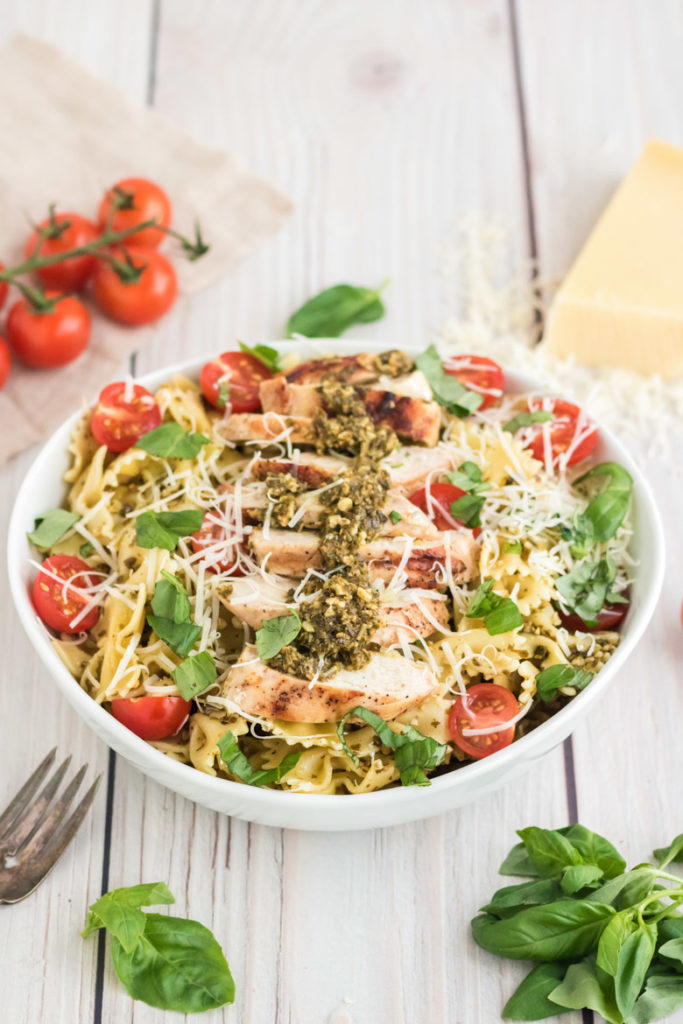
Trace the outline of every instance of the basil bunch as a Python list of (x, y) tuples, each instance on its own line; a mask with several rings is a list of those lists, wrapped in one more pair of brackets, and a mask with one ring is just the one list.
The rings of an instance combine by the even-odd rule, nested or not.
[(234, 1001), (235, 987), (228, 964), (216, 939), (206, 927), (195, 921), (143, 911), (140, 907), (158, 904), (171, 904), (176, 902), (164, 882), (159, 882), (116, 889), (102, 896), (90, 906), (85, 928), (82, 933), (83, 938), (104, 927), (110, 932), (112, 958), (116, 973), (132, 997), (158, 1008), (188, 1013), (214, 1009)]
[(669, 847), (655, 851), (661, 865), (642, 864), (629, 871), (615, 847), (603, 837), (578, 824), (556, 830), (531, 827), (518, 831), (521, 841), (512, 849), (499, 870), (501, 874), (526, 877), (530, 880), (499, 889), (472, 922), (474, 940), (483, 948), (505, 958), (538, 961), (505, 1005), (503, 1018), (515, 1020), (541, 1020), (571, 1009), (589, 1008), (598, 1012), (611, 1024), (647, 1024), (683, 1006), (683, 917), (678, 908), (683, 899), (683, 879), (663, 870), (671, 861), (683, 861), (683, 835), (678, 836)]
[(384, 746), (395, 751), (394, 759), (402, 785), (429, 786), (430, 782), (425, 772), (435, 768), (442, 763), (448, 751), (448, 747), (425, 735), (409, 725), (403, 725), (400, 733), (396, 732), (382, 719), (378, 715), (367, 709), (359, 706), (348, 712), (337, 725), (337, 732), (345, 752), (355, 764), (359, 765), (359, 759), (347, 743), (344, 732), (348, 719), (353, 716), (360, 719), (374, 729)]

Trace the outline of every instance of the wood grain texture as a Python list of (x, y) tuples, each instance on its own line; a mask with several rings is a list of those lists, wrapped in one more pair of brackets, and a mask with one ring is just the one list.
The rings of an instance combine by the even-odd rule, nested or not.
[[(293, 0), (120, 2), (95, 8), (82, 0), (15, 2), (3, 7), (3, 31), (21, 29), (53, 40), (90, 69), (155, 106), (204, 142), (226, 147), (296, 201), (288, 226), (225, 280), (177, 306), (136, 361), (138, 373), (235, 342), (276, 337), (291, 310), (318, 288), (345, 279), (369, 285), (389, 277), (387, 319), (356, 334), (418, 345), (452, 313), (456, 299), (439, 275), (441, 252), (453, 245), (458, 220), (470, 210), (481, 210), (510, 226), (514, 266), (529, 255), (528, 219), (508, 4), (498, 0)], [(209, 924), (226, 950), (239, 989), (236, 1006), (201, 1017), (209, 1024), (493, 1024), (524, 969), (490, 957), (472, 944), (467, 923), (495, 883), (495, 870), (520, 826), (565, 824), (569, 815), (564, 755), (560, 747), (530, 775), (500, 790), (487, 802), (414, 825), (344, 835), (275, 830), (217, 816), (165, 790), (116, 758), (109, 853), (109, 886), (164, 879), (177, 897), (176, 911)], [(612, 186), (648, 132), (680, 140), (682, 126), (676, 106), (679, 5), (663, 0), (654, 19), (646, 2), (563, 5), (521, 0), (516, 10), (534, 206), (544, 273), (563, 270)], [(623, 700), (600, 707), (574, 737), (581, 819), (619, 840), (636, 860), (680, 829), (678, 792), (662, 738), (681, 715), (681, 699), (674, 686), (673, 608), (678, 608), (681, 547), (671, 564), (664, 612), (623, 675)], [(95, 1002), (95, 941), (77, 937), (87, 904), (100, 893), (106, 804), (101, 794), (87, 825), (45, 886), (29, 902), (0, 912), (0, 955), (11, 985), (3, 987), (3, 1018), (14, 1024), (153, 1024), (182, 1019), (132, 1002), (116, 981), (107, 958), (100, 1004)], [(7, 721), (17, 726), (3, 732), (2, 789), (10, 792), (52, 742), (106, 770), (108, 753), (56, 695), (21, 633), (2, 581), (0, 641), (8, 655), (1, 685)], [(0, 523), (6, 523), (13, 495), (29, 461), (25, 457), (3, 471)], [(681, 488), (665, 510), (672, 529), (680, 519)], [(663, 704), (642, 700), (643, 678)]]

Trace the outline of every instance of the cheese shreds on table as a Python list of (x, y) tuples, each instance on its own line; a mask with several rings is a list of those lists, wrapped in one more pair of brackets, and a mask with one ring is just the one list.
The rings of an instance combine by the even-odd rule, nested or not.
[(547, 349), (556, 356), (573, 356), (577, 362), (592, 366), (624, 366), (642, 373), (671, 377), (683, 372), (683, 149), (658, 141), (650, 141), (606, 208), (560, 288), (551, 307), (544, 342)]

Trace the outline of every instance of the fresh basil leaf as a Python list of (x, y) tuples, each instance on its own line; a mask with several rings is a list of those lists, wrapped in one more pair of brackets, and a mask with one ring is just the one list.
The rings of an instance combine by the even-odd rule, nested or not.
[(566, 964), (558, 963), (542, 963), (534, 967), (521, 983), (507, 1002), (502, 1012), (503, 1019), (527, 1021), (540, 1020), (563, 1013), (563, 1008), (555, 1003), (549, 1001), (548, 997), (550, 992), (557, 988), (558, 984), (563, 978), (567, 969)]
[(254, 769), (240, 749), (235, 735), (229, 729), (220, 738), (217, 744), (220, 756), (230, 774), (234, 775), (242, 781), (250, 785), (264, 786), (279, 783), (286, 774), (293, 769), (300, 759), (302, 752), (293, 751), (287, 754), (276, 768), (270, 769)]
[(525, 906), (533, 906), (555, 901), (562, 897), (562, 891), (554, 878), (535, 879), (515, 885), (504, 887), (495, 892), (491, 900), (487, 905), (480, 908), (481, 912), (501, 918), (509, 916)]
[(525, 846), (530, 858), (540, 877), (549, 878), (561, 877), (564, 868), (582, 863), (582, 857), (570, 842), (557, 831), (532, 826), (517, 831)]
[(186, 432), (178, 422), (167, 422), (143, 435), (135, 443), (135, 447), (142, 449), (152, 456), (169, 458), (190, 459), (196, 457), (203, 446), (209, 443), (209, 438), (200, 433)]
[(482, 472), (479, 466), (475, 462), (467, 461), (461, 464), (458, 470), (446, 473), (447, 478), (451, 484), (466, 492), (478, 493), (482, 491), (490, 489), (491, 484), (482, 480)]
[(202, 627), (193, 622), (176, 623), (171, 620), (160, 616), (148, 615), (146, 620), (159, 638), (181, 657), (185, 658), (190, 652), (202, 632)]
[(607, 924), (600, 938), (597, 950), (597, 965), (608, 974), (613, 977), (617, 974), (619, 963), (619, 954), (622, 947), (636, 927), (633, 921), (633, 912), (629, 910), (617, 913)]
[(306, 302), (289, 318), (286, 328), (288, 338), (298, 333), (307, 337), (337, 337), (354, 324), (371, 322), (381, 319), (386, 311), (380, 297), (381, 286), (375, 290), (344, 284), (340, 284), (324, 290)]
[(522, 543), (519, 541), (512, 541), (508, 542), (504, 542), (501, 547), (501, 554), (514, 553), (521, 554), (523, 549), (522, 548)]
[(561, 888), (563, 893), (568, 896), (574, 895), (589, 886), (601, 879), (603, 875), (601, 868), (593, 864), (579, 864), (571, 866), (565, 868), (562, 874), (561, 883)]
[(424, 374), (432, 391), (433, 398), (450, 412), (461, 418), (468, 416), (479, 408), (483, 401), (483, 396), (466, 388), (455, 376), (450, 375), (445, 372), (441, 358), (433, 345), (415, 359), (417, 368)]
[(626, 939), (618, 952), (618, 967), (614, 982), (617, 1007), (625, 1018), (629, 1016), (644, 983), (647, 972), (654, 955), (657, 932), (656, 924), (643, 924)]
[(559, 1005), (569, 1009), (592, 1009), (599, 1013), (611, 1024), (622, 1024), (623, 1018), (616, 1005), (612, 991), (611, 979), (594, 966), (589, 960), (579, 963), (570, 965), (562, 983), (549, 993), (548, 998)]
[(538, 696), (544, 701), (550, 701), (554, 699), (560, 689), (570, 685), (580, 691), (584, 689), (593, 678), (594, 674), (588, 671), (575, 669), (569, 664), (557, 664), (543, 670), (536, 675), (536, 683)]
[(477, 944), (488, 951), (510, 959), (531, 959), (543, 962), (580, 957), (588, 953), (597, 945), (600, 935), (608, 920), (615, 912), (610, 905), (584, 900), (561, 900), (544, 905), (525, 908), (510, 918), (496, 920), (485, 914), (472, 921), (473, 936)]
[(359, 718), (374, 729), (382, 743), (387, 747), (396, 751), (395, 762), (403, 785), (429, 785), (430, 783), (425, 773), (442, 763), (448, 752), (448, 747), (431, 738), (427, 737), (411, 726), (402, 726), (402, 733), (397, 733), (379, 716), (363, 707), (356, 707), (347, 713), (338, 724), (337, 733), (345, 752), (356, 765), (360, 760), (348, 745), (344, 732), (348, 719), (353, 716)]
[(271, 659), (296, 638), (301, 630), (301, 621), (299, 616), (294, 610), (287, 614), (264, 620), (261, 628), (256, 631), (256, 645), (259, 658), (265, 661)]
[(606, 558), (597, 563), (591, 562), (582, 563), (565, 575), (556, 579), (555, 586), (567, 606), (582, 618), (587, 625), (592, 626), (596, 624), (597, 615), (602, 608), (615, 577), (614, 569)]
[(594, 467), (573, 483), (580, 484), (590, 479), (607, 478), (607, 486), (590, 501), (585, 511), (576, 516), (573, 530), (566, 539), (573, 539), (572, 552), (576, 557), (583, 557), (591, 544), (606, 541), (615, 535), (625, 516), (631, 496), (633, 481), (629, 473), (617, 463), (607, 462)]
[(65, 535), (81, 517), (64, 509), (57, 508), (35, 519), (34, 528), (26, 537), (37, 547), (47, 549), (51, 547)]
[(402, 521), (403, 517), (401, 513), (397, 511), (393, 510), (389, 513), (391, 521), (395, 526), (398, 522)]
[(279, 354), (277, 350), (265, 344), (261, 344), (251, 347), (240, 341), (239, 346), (241, 351), (252, 355), (265, 365), (272, 373), (279, 373)]
[(466, 527), (473, 528), (481, 526), (481, 519), (480, 514), (486, 499), (485, 497), (473, 494), (465, 494), (453, 502), (450, 507), (452, 515), (463, 523)]
[(579, 478), (573, 481), (573, 485), (581, 484), (590, 479), (596, 478), (607, 477), (609, 481), (608, 488), (613, 490), (630, 491), (633, 485), (633, 480), (630, 474), (620, 464), (613, 462), (604, 462), (593, 467)]
[(218, 674), (214, 660), (208, 651), (203, 651), (185, 658), (173, 671), (172, 675), (175, 683), (182, 696), (186, 700), (190, 700), (203, 692), (215, 682)]
[(675, 915), (676, 916), (666, 917), (659, 921), (658, 926), (659, 937), (660, 941), (665, 942), (676, 939), (683, 938), (683, 916)]
[(160, 548), (171, 551), (176, 549), (180, 537), (189, 535), (200, 529), (203, 519), (203, 511), (199, 509), (183, 509), (185, 510), (160, 512), (148, 511), (141, 514), (136, 518), (136, 538), (138, 546), (145, 549)]
[(654, 855), (658, 862), (660, 868), (666, 867), (669, 863), (683, 862), (683, 833), (677, 836), (668, 847), (660, 848), (654, 850)]
[(230, 394), (228, 385), (226, 381), (220, 381), (218, 388), (216, 402), (216, 408), (225, 408), (228, 403)]
[(106, 927), (117, 937), (126, 951), (132, 952), (144, 930), (145, 916), (139, 907), (160, 904), (173, 904), (175, 900), (165, 883), (157, 882), (116, 889), (104, 894), (90, 906), (86, 925), (81, 934), (84, 939), (99, 928)]
[(683, 963), (683, 938), (678, 937), (667, 941), (659, 947), (658, 954), (667, 958), (673, 960)]
[(94, 553), (95, 549), (92, 543), (86, 540), (79, 548), (79, 553), (80, 557), (84, 558), (88, 558)]
[[(598, 866), (606, 879), (611, 879), (622, 874), (626, 868), (626, 862), (613, 845), (604, 837), (577, 823), (558, 830), (579, 852), (585, 863)], [(590, 899), (594, 899), (593, 893)]]
[(229, 968), (219, 944), (207, 928), (195, 921), (150, 913), (145, 915), (145, 930), (133, 952), (128, 953), (116, 937), (112, 937), (111, 948), (114, 967), (119, 978), (131, 996), (155, 1007), (186, 1013), (190, 1013), (217, 1008), (234, 1001), (235, 987)]
[(467, 611), (468, 616), (474, 618), (483, 618), (485, 627), (490, 635), (496, 635), (506, 632), (523, 625), (523, 618), (517, 606), (510, 598), (503, 597), (491, 591), (495, 580), (489, 579), (483, 581), (473, 596)]
[(531, 860), (524, 844), (518, 842), (510, 851), (498, 870), (500, 875), (523, 877), (538, 877), (538, 872)]
[(162, 569), (162, 579), (157, 582), (151, 604), (152, 609), (155, 615), (167, 618), (179, 624), (187, 621), (190, 615), (191, 608), (188, 596), (180, 580), (174, 575)]
[(551, 421), (553, 417), (551, 411), (540, 410), (532, 411), (520, 412), (503, 426), (503, 430), (507, 432), (514, 433), (521, 428), (529, 426), (536, 423), (541, 423)]
[(663, 975), (659, 974), (648, 978), (643, 992), (637, 1000), (629, 1018), (629, 1024), (649, 1024), (675, 1012), (683, 1006), (683, 976), (674, 974), (670, 975)]

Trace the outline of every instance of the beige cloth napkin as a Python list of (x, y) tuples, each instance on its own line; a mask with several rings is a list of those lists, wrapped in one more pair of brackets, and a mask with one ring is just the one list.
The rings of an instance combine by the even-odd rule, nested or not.
[[(50, 202), (94, 218), (102, 191), (119, 179), (130, 175), (149, 177), (164, 186), (173, 204), (173, 226), (190, 237), (197, 220), (211, 251), (196, 263), (175, 256), (172, 241), (164, 243), (176, 266), (181, 291), (189, 294), (211, 283), (279, 227), (292, 206), (288, 200), (264, 182), (242, 170), (228, 153), (202, 146), (154, 111), (138, 106), (119, 91), (82, 70), (58, 50), (28, 37), (16, 36), (0, 55), (0, 123), (5, 144), (0, 147), (0, 259), (7, 265), (21, 261), (31, 221), (43, 220)], [(125, 359), (144, 344), (158, 327), (125, 329), (96, 314), (89, 348), (76, 362), (62, 369), (34, 371), (14, 361), (10, 378), (0, 395), (0, 463), (44, 438), (83, 398), (90, 399), (120, 368)]]

